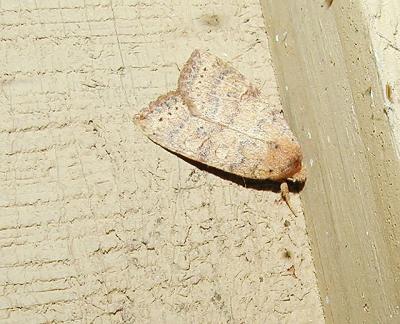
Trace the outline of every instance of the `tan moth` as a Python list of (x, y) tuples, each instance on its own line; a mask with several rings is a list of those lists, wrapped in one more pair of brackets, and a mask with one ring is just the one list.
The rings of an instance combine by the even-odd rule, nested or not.
[(285, 120), (280, 105), (269, 102), (252, 83), (245, 78), (242, 74), (219, 58), (208, 52), (195, 49), (181, 71), (177, 89), (161, 96), (135, 116), (134, 121), (151, 140), (161, 146), (184, 157), (245, 178), (262, 179), (284, 182), (288, 179), (295, 181), (305, 181), (305, 173), (302, 164), (302, 154), (300, 146)]

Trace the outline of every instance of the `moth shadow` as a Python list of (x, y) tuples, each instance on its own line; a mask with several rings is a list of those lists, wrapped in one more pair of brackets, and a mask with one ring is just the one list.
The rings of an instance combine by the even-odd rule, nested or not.
[[(207, 165), (197, 161), (188, 158), (174, 152), (167, 150), (177, 156), (186, 162), (192, 165), (201, 170), (212, 174), (224, 180), (229, 181), (236, 184), (246, 188), (262, 191), (271, 191), (276, 193), (280, 193), (280, 188), (281, 182), (279, 182), (268, 180), (260, 180), (239, 176)], [(297, 182), (287, 181), (290, 192), (298, 193), (302, 190), (304, 186), (304, 182)]]

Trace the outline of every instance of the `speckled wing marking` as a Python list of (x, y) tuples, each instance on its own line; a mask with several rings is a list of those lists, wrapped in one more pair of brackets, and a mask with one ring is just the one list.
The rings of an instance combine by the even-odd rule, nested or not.
[(217, 57), (209, 53), (195, 50), (182, 70), (178, 84), (178, 90), (185, 99), (190, 111), (195, 115), (202, 116), (250, 136), (265, 142), (271, 138), (288, 135), (293, 138), (289, 128), (283, 116), (280, 106), (274, 106), (265, 98), (261, 96), (259, 90), (253, 85), (238, 71)]
[(182, 70), (178, 83), (178, 89), (160, 97), (135, 117), (135, 122), (152, 141), (172, 151), (192, 159), (240, 176), (259, 179), (283, 180), (296, 177), (301, 170), (302, 154), (298, 143), (288, 126), (279, 107), (271, 105), (243, 75), (217, 57), (205, 51), (195, 50)]

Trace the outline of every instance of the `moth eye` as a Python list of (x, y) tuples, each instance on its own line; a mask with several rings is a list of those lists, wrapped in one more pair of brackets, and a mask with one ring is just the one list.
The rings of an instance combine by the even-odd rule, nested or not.
[(161, 116), (159, 119), (160, 123), (163, 119)]

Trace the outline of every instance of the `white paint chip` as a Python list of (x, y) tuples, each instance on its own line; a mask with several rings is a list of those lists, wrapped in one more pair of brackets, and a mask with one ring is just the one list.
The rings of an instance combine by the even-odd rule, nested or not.
[(325, 299), (325, 303), (328, 304), (330, 303), (330, 301), (328, 296), (326, 296)]

